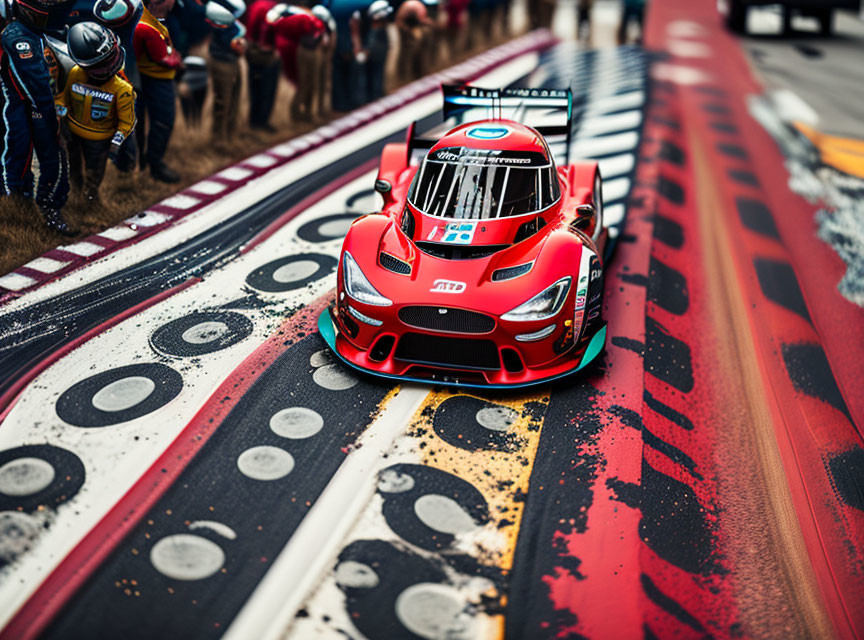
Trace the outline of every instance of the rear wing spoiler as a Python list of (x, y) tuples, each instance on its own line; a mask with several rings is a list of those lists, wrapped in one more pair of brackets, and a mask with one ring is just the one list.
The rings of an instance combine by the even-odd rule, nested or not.
[(415, 150), (429, 150), (446, 131), (459, 124), (490, 119), (507, 119), (517, 121), (536, 129), (545, 138), (560, 138), (566, 143), (566, 159), (568, 164), (572, 128), (573, 98), (571, 89), (515, 88), (488, 89), (467, 85), (442, 85), (444, 125), (423, 137), (417, 136), (413, 123), (409, 130), (408, 143), (409, 163)]

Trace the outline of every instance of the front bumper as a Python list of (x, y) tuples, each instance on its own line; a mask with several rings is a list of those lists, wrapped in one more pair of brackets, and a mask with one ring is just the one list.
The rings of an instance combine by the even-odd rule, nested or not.
[(329, 307), (320, 314), (318, 321), (319, 331), (332, 350), (349, 366), (370, 374), (396, 380), (474, 388), (521, 388), (544, 383), (572, 374), (584, 368), (602, 352), (606, 339), (606, 324), (602, 324), (589, 339), (586, 345), (545, 365), (537, 367), (528, 366), (518, 373), (510, 372), (503, 368), (495, 370), (481, 370), (412, 362), (405, 362), (396, 367), (392, 356), (383, 362), (375, 362), (369, 358), (369, 350), (359, 349), (340, 333), (337, 322), (332, 318), (332, 311)]

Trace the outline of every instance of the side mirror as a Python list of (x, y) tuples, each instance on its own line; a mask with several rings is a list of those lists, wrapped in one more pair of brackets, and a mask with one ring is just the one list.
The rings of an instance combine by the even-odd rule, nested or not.
[(591, 204), (581, 204), (576, 207), (576, 214), (581, 218), (589, 218), (595, 216), (595, 207)]
[(390, 192), (392, 188), (391, 182), (381, 179), (376, 179), (374, 186), (374, 190), (378, 193), (384, 195)]

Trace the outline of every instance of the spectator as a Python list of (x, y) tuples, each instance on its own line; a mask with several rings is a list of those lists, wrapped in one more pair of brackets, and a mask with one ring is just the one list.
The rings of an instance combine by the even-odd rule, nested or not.
[(365, 67), (365, 101), (372, 101), (383, 97), (385, 90), (384, 79), (387, 57), (389, 50), (389, 39), (387, 31), (387, 25), (393, 10), (387, 0), (373, 0), (364, 16), (357, 12), (352, 18), (351, 28), (355, 46), (355, 56)]
[(333, 88), (332, 105), (335, 111), (342, 112), (359, 107), (365, 100), (365, 64), (357, 59), (355, 49), (355, 37), (351, 28), (352, 19), (357, 11), (366, 11), (369, 5), (369, 0), (332, 0), (329, 8), (336, 24), (336, 44), (333, 60), (332, 83)]
[(209, 0), (205, 10), (206, 20), (213, 30), (209, 46), (210, 63), (209, 67), (213, 90), (213, 106), (212, 133), (214, 142), (230, 141), (233, 137), (236, 129), (241, 83), (239, 59), (245, 50), (245, 28), (237, 19), (246, 9), (241, 0), (224, 0), (232, 6), (233, 11), (215, 0)]
[(275, 0), (254, 0), (249, 7), (247, 14), (247, 45), (246, 58), (248, 67), (249, 109), (249, 117), (250, 127), (271, 132), (275, 131), (269, 122), (278, 88), (280, 65), (279, 55), (276, 51), (271, 28), (266, 21), (266, 14), (276, 6)]
[(468, 9), (470, 0), (447, 0), (445, 7), (447, 18), (446, 25), (448, 49), (451, 61), (459, 55), (465, 49), (465, 33), (467, 29)]
[(636, 42), (641, 43), (644, 27), (644, 17), (646, 0), (624, 0), (623, 12), (618, 32), (618, 42), (620, 46), (628, 42), (628, 31), (631, 23), (635, 23), (639, 30), (639, 35)]
[(203, 106), (206, 98), (208, 87), (208, 73), (206, 60), (197, 56), (188, 56), (183, 59), (183, 72), (180, 76), (178, 83), (178, 91), (184, 119), (187, 125), (194, 128), (200, 127), (202, 119)]
[(577, 31), (579, 40), (588, 43), (591, 39), (591, 14), (593, 10), (594, 0), (578, 0), (577, 5)]
[(131, 134), (135, 125), (134, 93), (131, 84), (119, 75), (124, 63), (124, 54), (117, 37), (113, 32), (94, 22), (83, 22), (75, 25), (69, 30), (67, 41), (69, 53), (76, 64), (69, 73), (64, 91), (57, 98), (58, 113), (66, 117), (69, 133), (70, 172), (73, 183), (82, 190), (88, 201), (97, 201), (99, 187), (104, 176), (108, 156), (116, 158), (124, 142)]
[(399, 53), (397, 69), (398, 78), (402, 81), (409, 81), (426, 75), (427, 71), (425, 64), (428, 59), (424, 52), (424, 47), (428, 47), (432, 25), (426, 6), (421, 0), (404, 0), (395, 14), (395, 23), (399, 33)]
[(320, 75), (318, 68), (321, 61), (318, 49), (326, 29), (324, 23), (308, 9), (295, 5), (280, 4), (273, 8), (267, 15), (267, 21), (273, 28), (276, 48), (281, 56), (286, 77), (291, 81), (295, 88), (291, 104), (291, 117), (295, 122), (312, 121), (316, 117), (315, 106), (318, 93), (317, 85)]
[(142, 94), (141, 101), (149, 119), (149, 128), (146, 146), (146, 158), (152, 177), (157, 180), (169, 183), (179, 182), (180, 175), (164, 163), (164, 156), (173, 130), (176, 114), (174, 77), (183, 64), (180, 55), (174, 48), (168, 30), (161, 22), (174, 5), (174, 0), (145, 0), (145, 6), (141, 20), (135, 29), (134, 46), (142, 82)]
[(0, 69), (0, 89), (3, 95), (2, 142), (3, 165), (0, 180), (5, 195), (17, 194), (26, 198), (33, 197), (33, 176), (30, 166), (34, 150), (39, 162), (39, 176), (34, 200), (50, 228), (65, 235), (72, 235), (61, 213), (68, 196), (68, 170), (65, 152), (62, 148), (54, 102), (58, 66), (53, 54), (43, 43), (43, 30), (56, 3), (39, 0), (16, 0), (12, 8), (15, 19), (7, 24), (0, 36), (3, 54)]
[(332, 15), (324, 5), (319, 4), (312, 7), (312, 13), (321, 20), (326, 27), (326, 31), (320, 45), (320, 57), (317, 108), (319, 114), (326, 115), (332, 111), (332, 74), (337, 35), (335, 21)]

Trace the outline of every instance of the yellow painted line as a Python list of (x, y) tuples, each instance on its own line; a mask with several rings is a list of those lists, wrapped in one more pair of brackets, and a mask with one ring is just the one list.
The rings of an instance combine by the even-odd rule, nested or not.
[(795, 122), (795, 127), (806, 137), (810, 140), (819, 151), (823, 162), (845, 173), (859, 177), (864, 179), (864, 141), (828, 135), (822, 133), (800, 122)]
[[(491, 520), (480, 540), (469, 552), (479, 563), (509, 571), (512, 565), (532, 469), (540, 439), (542, 423), (549, 401), (548, 393), (537, 393), (523, 396), (491, 399), (471, 394), (457, 394), (441, 391), (431, 393), (417, 412), (407, 432), (420, 453), (422, 464), (450, 473), (468, 482), (481, 492), (488, 504)], [(432, 424), (435, 411), (446, 400), (460, 395), (507, 407), (517, 412), (519, 416), (507, 432), (514, 445), (512, 450), (468, 450), (447, 443), (436, 434)], [(504, 638), (504, 615), (494, 615), (489, 618), (479, 638)], [(505, 518), (513, 524), (499, 529), (495, 523)], [(537, 403), (529, 409), (528, 403)], [(502, 595), (503, 605), (506, 597)]]

